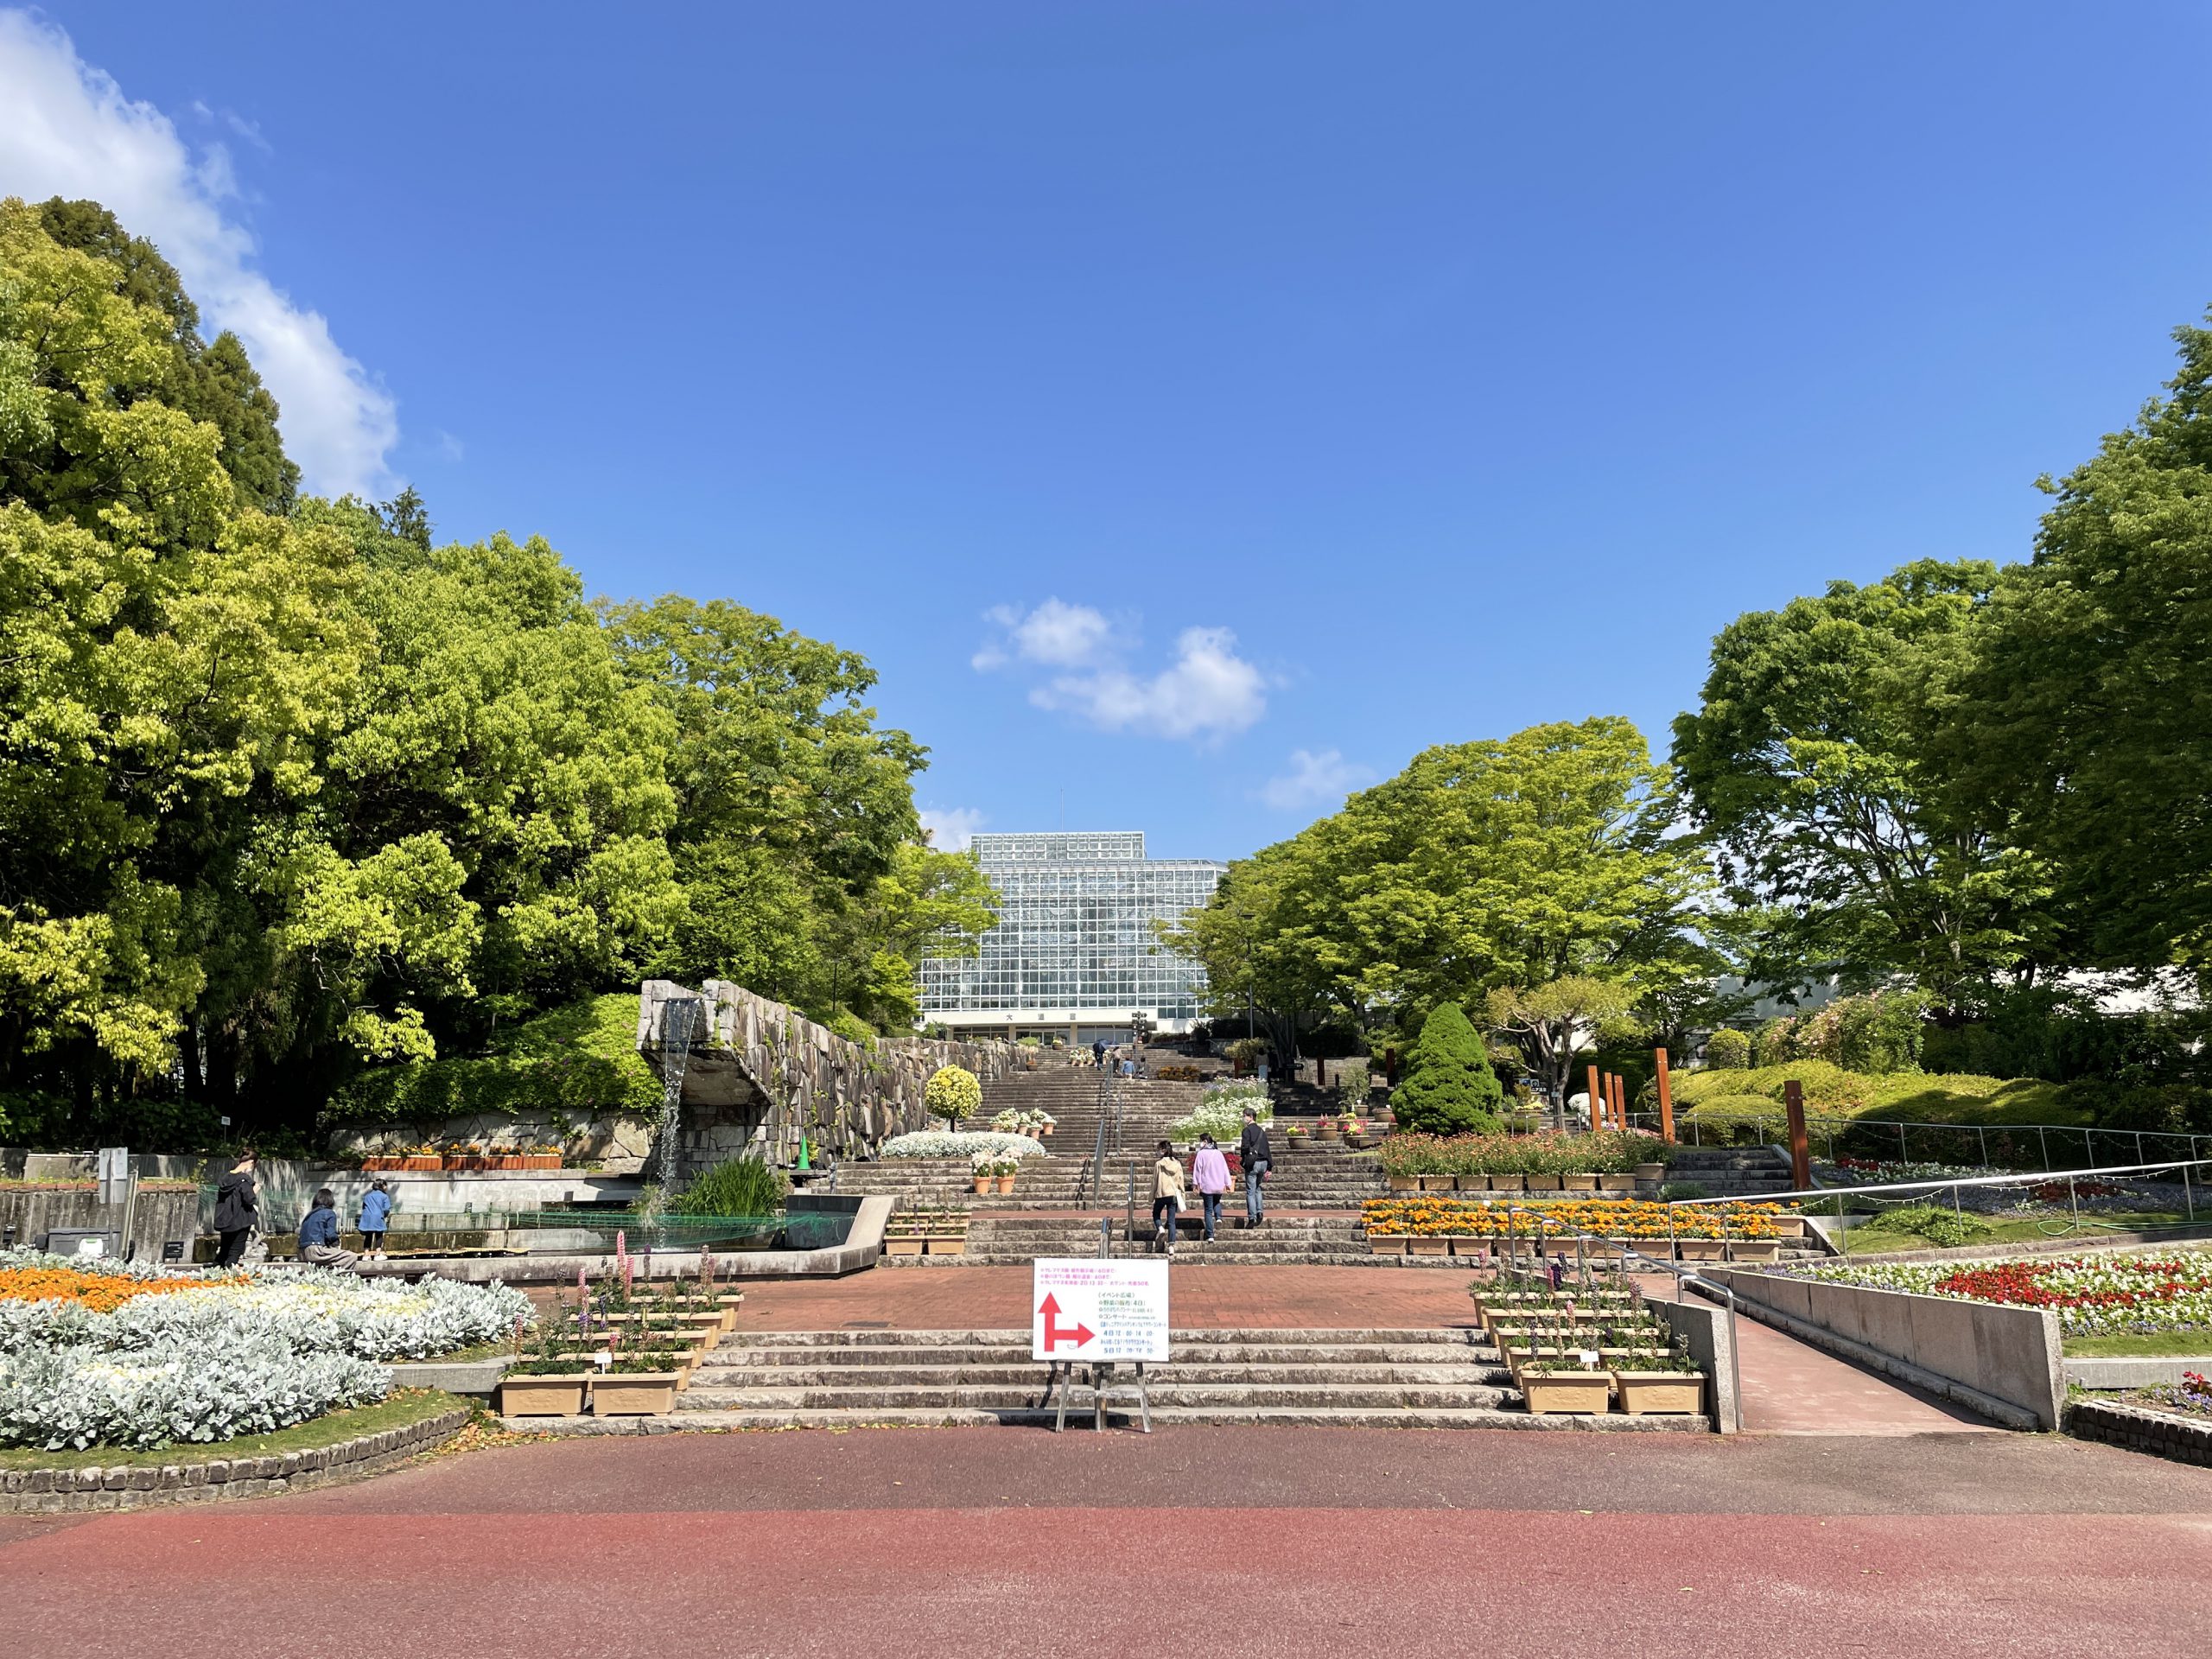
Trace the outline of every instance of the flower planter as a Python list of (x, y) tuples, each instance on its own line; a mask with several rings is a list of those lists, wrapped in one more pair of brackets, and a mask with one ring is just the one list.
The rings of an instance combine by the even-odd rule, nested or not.
[(1454, 1257), (1484, 1258), (1490, 1254), (1487, 1241), (1473, 1236), (1452, 1236), (1449, 1240), (1451, 1253)]
[(1566, 1173), (1561, 1176), (1562, 1190), (1568, 1192), (1592, 1192), (1598, 1190), (1599, 1177), (1594, 1173)]
[(504, 1377), (498, 1385), (499, 1414), (507, 1416), (544, 1415), (579, 1415), (583, 1409), (586, 1389), (591, 1379), (588, 1374), (581, 1373)]
[(1531, 1192), (1555, 1192), (1560, 1191), (1560, 1177), (1555, 1174), (1532, 1174), (1523, 1177), (1526, 1190)]
[(1662, 1163), (1645, 1163), (1636, 1166), (1633, 1173), (1636, 1179), (1640, 1182), (1658, 1183), (1665, 1178), (1665, 1166)]
[(995, 1187), (994, 1178), (983, 1176), (972, 1177), (972, 1185), (974, 1193), (980, 1195), (992, 1192)]
[(1524, 1190), (1525, 1177), (1519, 1174), (1491, 1174), (1487, 1178), (1490, 1190), (1494, 1192), (1517, 1192)]
[(410, 1155), (401, 1159), (399, 1167), (410, 1172), (436, 1172), (442, 1167), (442, 1159), (435, 1155)]
[(1611, 1374), (1618, 1389), (1621, 1410), (1629, 1414), (1694, 1414), (1702, 1409), (1703, 1378), (1693, 1374), (1613, 1370)]
[(1459, 1173), (1452, 1177), (1454, 1190), (1464, 1192), (1485, 1192), (1489, 1190), (1490, 1177), (1480, 1174)]
[(1002, 1195), (1009, 1195), (1013, 1192), (1014, 1185), (1014, 1177), (1009, 1175), (996, 1178), (995, 1189), (997, 1193)]
[(1611, 1376), (1604, 1371), (1541, 1373), (1524, 1368), (1519, 1382), (1531, 1414), (1605, 1414), (1608, 1408), (1611, 1390)]
[(932, 1236), (926, 1241), (926, 1254), (932, 1256), (955, 1255), (965, 1254), (965, 1235), (959, 1236)]
[(677, 1372), (604, 1373), (594, 1380), (591, 1391), (593, 1414), (601, 1416), (664, 1414), (673, 1409), (680, 1377)]
[(1425, 1173), (1417, 1177), (1421, 1192), (1447, 1192), (1454, 1190), (1456, 1177), (1447, 1174), (1433, 1174)]
[(1777, 1240), (1732, 1240), (1728, 1243), (1728, 1259), (1735, 1262), (1770, 1262), (1777, 1259), (1781, 1243)]
[(1633, 1194), (1637, 1178), (1631, 1174), (1603, 1174), (1599, 1177), (1599, 1188), (1603, 1193)]
[(1040, 1127), (1039, 1133), (1039, 1138), (1049, 1138), (1054, 1134), (1055, 1125), (1047, 1124)]
[(1408, 1255), (1445, 1256), (1450, 1254), (1449, 1240), (1444, 1236), (1408, 1236), (1407, 1248)]
[(1802, 1241), (1807, 1234), (1804, 1217), (1798, 1216), (1774, 1217), (1773, 1222), (1782, 1241)]
[(1405, 1254), (1408, 1240), (1403, 1235), (1375, 1235), (1370, 1234), (1367, 1240), (1371, 1253), (1378, 1255), (1400, 1255)]
[(1400, 1192), (1414, 1192), (1421, 1190), (1421, 1178), (1414, 1175), (1391, 1174), (1388, 1178), (1389, 1191)]
[(1678, 1255), (1682, 1261), (1719, 1261), (1724, 1259), (1725, 1249), (1723, 1242), (1717, 1239), (1691, 1238), (1679, 1238), (1675, 1241)]
[(925, 1240), (919, 1236), (894, 1236), (887, 1235), (884, 1241), (886, 1254), (893, 1256), (918, 1255), (924, 1252)]

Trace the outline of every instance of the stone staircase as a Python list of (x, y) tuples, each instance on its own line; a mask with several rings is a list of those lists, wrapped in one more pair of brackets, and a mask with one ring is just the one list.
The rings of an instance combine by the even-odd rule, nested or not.
[[(1704, 1417), (1531, 1417), (1485, 1336), (1470, 1328), (1180, 1331), (1173, 1335), (1170, 1362), (1149, 1370), (1154, 1423), (1281, 1423), (1391, 1427), (1704, 1430)], [(681, 1428), (753, 1428), (872, 1424), (959, 1425), (1048, 1422), (1046, 1366), (1030, 1357), (1030, 1332), (1021, 1330), (742, 1332), (726, 1337), (703, 1363), (664, 1426)], [(1116, 1403), (1108, 1415), (1115, 1425), (1134, 1422), (1135, 1408)], [(1078, 1395), (1071, 1418), (1089, 1419), (1088, 1395)]]
[[(1469, 1262), (1442, 1256), (1378, 1255), (1369, 1249), (1356, 1216), (1271, 1215), (1265, 1227), (1255, 1230), (1243, 1230), (1234, 1224), (1242, 1217), (1241, 1200), (1226, 1210), (1214, 1243), (1203, 1242), (1196, 1211), (1185, 1211), (1179, 1219), (1175, 1265), (1326, 1266), (1442, 1268), (1467, 1272)], [(1099, 1254), (1101, 1217), (983, 1215), (972, 1219), (962, 1255), (885, 1256), (879, 1266), (916, 1268), (1023, 1266), (1039, 1257), (1090, 1257)], [(1146, 1253), (1152, 1248), (1153, 1230), (1148, 1204), (1135, 1217), (1134, 1239), (1122, 1211), (1103, 1217), (1111, 1229), (1112, 1252), (1116, 1257)]]
[(1668, 1160), (1667, 1183), (1695, 1182), (1705, 1188), (1707, 1196), (1713, 1198), (1755, 1198), (1793, 1190), (1792, 1171), (1787, 1156), (1776, 1147), (1763, 1147), (1726, 1149), (1676, 1147)]

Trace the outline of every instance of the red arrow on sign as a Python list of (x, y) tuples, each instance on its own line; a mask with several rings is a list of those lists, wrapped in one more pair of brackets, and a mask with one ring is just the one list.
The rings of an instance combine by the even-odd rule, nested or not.
[(1048, 1351), (1064, 1341), (1071, 1342), (1078, 1348), (1091, 1340), (1096, 1333), (1079, 1321), (1069, 1327), (1058, 1324), (1059, 1308), (1055, 1296), (1049, 1292), (1038, 1310), (1044, 1318), (1044, 1343)]

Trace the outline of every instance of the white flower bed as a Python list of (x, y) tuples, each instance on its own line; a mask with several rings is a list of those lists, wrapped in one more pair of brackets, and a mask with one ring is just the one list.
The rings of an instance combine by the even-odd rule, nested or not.
[(1208, 1091), (1197, 1112), (1171, 1126), (1170, 1137), (1178, 1141), (1194, 1141), (1200, 1134), (1211, 1134), (1218, 1141), (1235, 1142), (1242, 1135), (1243, 1112), (1249, 1107), (1262, 1124), (1272, 1124), (1274, 1115), (1271, 1104), (1260, 1085), (1253, 1085), (1250, 1094)]
[[(504, 1337), (531, 1313), (527, 1297), (505, 1286), (467, 1286), (427, 1277), (417, 1284), (366, 1281), (313, 1270), (269, 1268), (249, 1274), (188, 1273), (171, 1275), (205, 1281), (190, 1291), (137, 1297), (103, 1314), (73, 1301), (0, 1300), (0, 1446), (156, 1447), (175, 1441), (206, 1443), (287, 1427), (341, 1407), (371, 1403), (385, 1395), (387, 1374), (381, 1361), (424, 1357)], [(85, 1266), (80, 1262), (22, 1251), (0, 1253), (0, 1268)], [(139, 1268), (117, 1275), (145, 1280), (165, 1275)]]
[(885, 1142), (880, 1154), (886, 1158), (972, 1159), (979, 1153), (999, 1154), (1016, 1159), (1045, 1155), (1045, 1149), (1039, 1141), (1021, 1135), (988, 1132), (962, 1132), (925, 1131), (899, 1135)]

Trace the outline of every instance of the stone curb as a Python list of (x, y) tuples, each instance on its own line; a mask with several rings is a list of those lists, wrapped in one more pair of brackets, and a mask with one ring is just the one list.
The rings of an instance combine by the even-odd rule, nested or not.
[(2190, 1464), (2212, 1466), (2212, 1421), (2120, 1403), (2084, 1401), (2069, 1404), (2063, 1426), (2070, 1435)]
[(0, 1473), (0, 1513), (58, 1514), (95, 1512), (274, 1495), (360, 1479), (452, 1438), (471, 1420), (467, 1410), (454, 1410), (412, 1425), (310, 1450), (257, 1457), (156, 1465), (10, 1470)]

